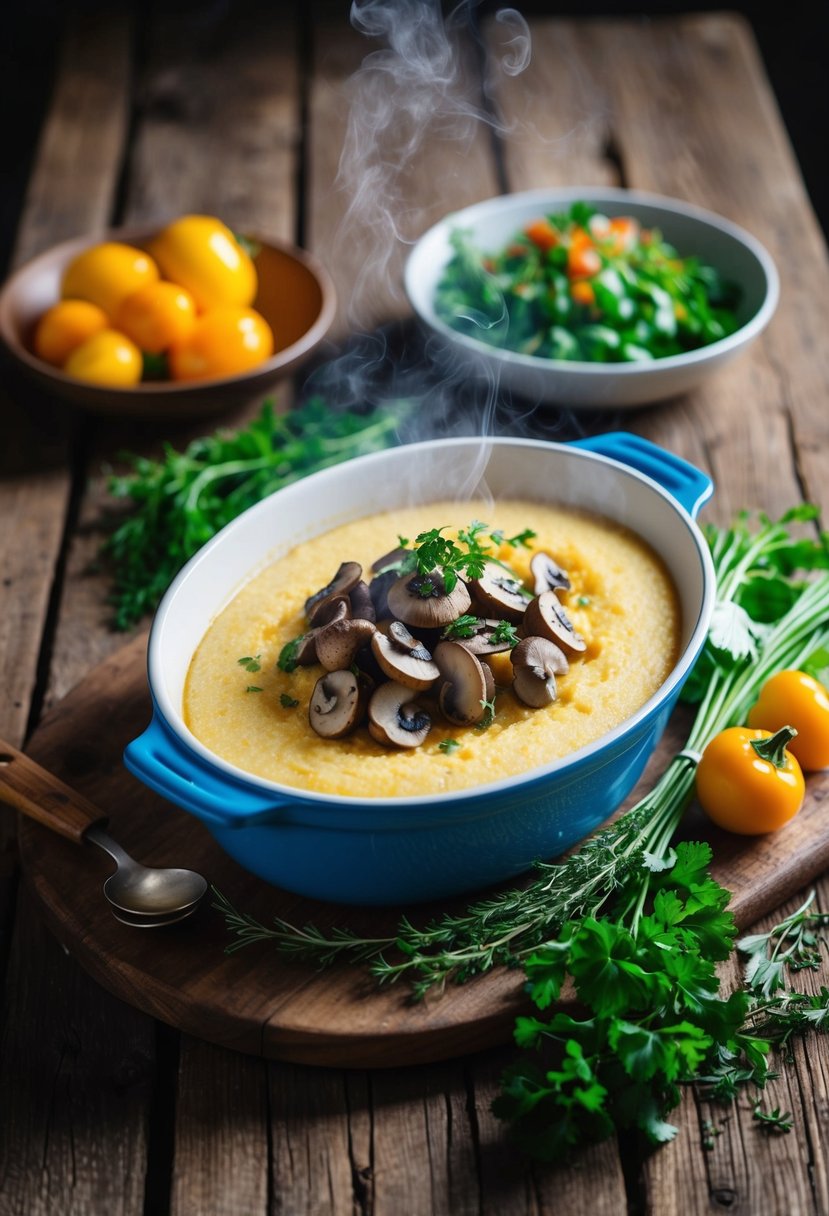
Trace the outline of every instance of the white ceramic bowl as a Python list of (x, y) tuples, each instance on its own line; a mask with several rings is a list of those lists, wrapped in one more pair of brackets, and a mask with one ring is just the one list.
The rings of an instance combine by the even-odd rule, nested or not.
[[(469, 367), (530, 400), (580, 408), (635, 407), (689, 391), (748, 346), (763, 330), (774, 313), (779, 295), (779, 279), (773, 260), (759, 241), (734, 223), (691, 204), (657, 195), (609, 187), (580, 187), (564, 189), (543, 189), (492, 198), (447, 216), (418, 239), (407, 261), (404, 278), (407, 295), (418, 317)], [(556, 360), (501, 350), (451, 329), (434, 311), (436, 287), (451, 256), (450, 234), (456, 227), (469, 231), (476, 246), (484, 252), (499, 250), (530, 221), (550, 212), (561, 211), (577, 200), (587, 201), (609, 216), (631, 215), (647, 227), (657, 228), (681, 255), (696, 255), (740, 286), (742, 298), (738, 310), (739, 329), (729, 336), (700, 349), (647, 362), (606, 364)]]

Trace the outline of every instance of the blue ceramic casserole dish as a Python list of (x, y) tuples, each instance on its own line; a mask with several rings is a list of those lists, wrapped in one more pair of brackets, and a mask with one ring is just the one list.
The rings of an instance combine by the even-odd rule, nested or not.
[[(568, 445), (510, 438), (435, 440), (376, 453), (317, 473), (266, 498), (223, 529), (180, 572), (160, 604), (150, 635), (148, 665), (154, 716), (146, 731), (125, 749), (126, 766), (152, 789), (197, 816), (238, 864), (271, 883), (313, 898), (359, 905), (392, 905), (439, 899), (511, 879), (538, 860), (555, 857), (594, 830), (630, 792), (661, 735), (687, 675), (704, 642), (715, 598), (715, 578), (708, 547), (694, 517), (713, 489), (708, 477), (679, 457), (624, 431)], [(524, 775), (442, 795), (361, 799), (306, 792), (248, 774), (209, 751), (188, 729), (182, 718), (182, 694), (191, 656), (208, 625), (249, 577), (302, 541), (339, 524), (377, 512), (444, 499), (450, 485), (460, 486), (457, 497), (515, 497), (559, 503), (599, 513), (632, 529), (660, 555), (676, 584), (682, 615), (679, 659), (664, 685), (633, 716), (589, 746)]]

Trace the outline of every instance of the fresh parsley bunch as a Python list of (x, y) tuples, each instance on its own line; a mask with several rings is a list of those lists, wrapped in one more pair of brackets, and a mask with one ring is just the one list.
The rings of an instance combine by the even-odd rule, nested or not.
[(334, 410), (318, 396), (284, 415), (276, 415), (272, 403), (266, 402), (258, 416), (247, 426), (236, 431), (221, 430), (193, 441), (181, 452), (166, 443), (160, 460), (128, 455), (129, 473), (111, 478), (108, 486), (113, 497), (130, 500), (131, 508), (104, 543), (103, 552), (113, 574), (114, 625), (125, 630), (154, 609), (176, 573), (193, 554), (228, 522), (270, 493), (306, 475), (355, 456), (393, 445), (410, 404), (402, 400), (372, 411)]

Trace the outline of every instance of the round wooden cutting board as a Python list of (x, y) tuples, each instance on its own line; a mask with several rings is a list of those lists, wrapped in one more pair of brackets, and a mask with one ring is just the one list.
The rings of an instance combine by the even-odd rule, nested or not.
[[(74, 845), (30, 820), (20, 819), (20, 852), (24, 872), (55, 935), (100, 984), (130, 1004), (190, 1034), (244, 1052), (306, 1064), (349, 1067), (392, 1067), (444, 1059), (509, 1041), (516, 1015), (525, 1008), (520, 970), (502, 970), (411, 1004), (404, 984), (379, 989), (363, 965), (340, 965), (326, 970), (285, 958), (272, 943), (256, 943), (228, 956), (224, 949), (231, 941), (222, 915), (208, 903), (190, 920), (150, 931), (127, 927), (113, 917), (101, 889), (112, 863), (97, 847)], [(110, 833), (141, 862), (197, 869), (241, 911), (268, 925), (275, 915), (297, 925), (312, 923), (325, 930), (339, 924), (372, 937), (393, 935), (402, 910), (354, 909), (318, 903), (277, 889), (244, 871), (221, 850), (201, 823), (151, 792), (127, 772), (122, 762), (123, 747), (148, 723), (151, 709), (145, 671), (146, 637), (140, 637), (100, 665), (43, 720), (27, 748), (34, 759), (99, 805), (110, 818)], [(715, 849), (714, 875), (733, 892), (732, 911), (741, 927), (776, 907), (829, 864), (828, 773), (810, 777), (807, 801), (800, 814), (783, 832), (760, 838), (726, 837), (690, 814), (685, 834), (710, 839)], [(674, 721), (640, 784), (649, 784), (681, 741), (683, 724)], [(451, 909), (444, 905), (406, 910), (418, 924)]]
[[(225, 918), (208, 903), (190, 920), (150, 931), (126, 927), (113, 917), (101, 888), (113, 865), (95, 846), (80, 847), (20, 817), (20, 852), (24, 871), (56, 936), (98, 982), (123, 1000), (195, 1036), (245, 1052), (309, 1064), (352, 1067), (391, 1067), (446, 1058), (507, 1041), (522, 1000), (522, 973), (502, 971), (412, 1005), (402, 984), (380, 990), (362, 966), (342, 965), (323, 970), (285, 958), (271, 943), (257, 943), (229, 956)], [(243, 870), (222, 851), (201, 823), (148, 790), (122, 764), (123, 747), (147, 725), (151, 711), (146, 679), (146, 637), (140, 637), (100, 665), (45, 718), (26, 749), (33, 758), (100, 806), (110, 819), (109, 833), (141, 862), (195, 868), (240, 910), (268, 925), (276, 915), (298, 925), (311, 922), (323, 928), (341, 924), (372, 937), (394, 934), (401, 910), (355, 909), (322, 904), (279, 890)], [(422, 909), (424, 920), (446, 908)]]

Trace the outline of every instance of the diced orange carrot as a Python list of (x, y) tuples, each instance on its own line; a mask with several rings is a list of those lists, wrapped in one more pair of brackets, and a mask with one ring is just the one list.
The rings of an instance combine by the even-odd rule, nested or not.
[(574, 302), (585, 307), (591, 307), (595, 302), (595, 293), (591, 283), (583, 279), (575, 281), (571, 284), (570, 293)]
[(538, 247), (544, 251), (554, 248), (559, 242), (559, 235), (547, 219), (541, 218), (530, 223), (525, 230), (527, 237)]
[(583, 278), (588, 278), (598, 273), (602, 265), (601, 260), (589, 233), (580, 227), (575, 227), (571, 235), (568, 257), (567, 272), (570, 279)]

